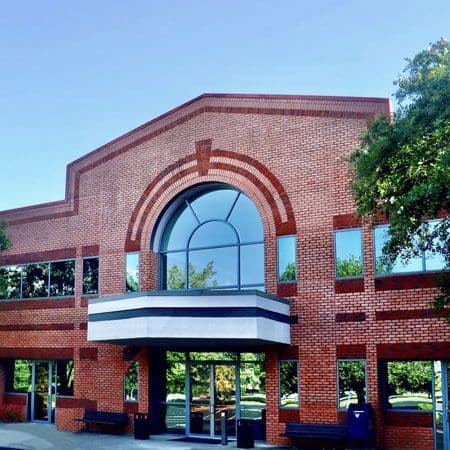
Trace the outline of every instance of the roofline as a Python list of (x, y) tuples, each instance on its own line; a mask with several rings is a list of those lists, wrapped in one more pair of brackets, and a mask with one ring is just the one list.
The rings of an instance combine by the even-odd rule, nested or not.
[(326, 101), (335, 101), (344, 102), (385, 104), (384, 111), (390, 117), (392, 113), (391, 102), (389, 98), (375, 97), (331, 96), (309, 95), (269, 94), (250, 94), (228, 93), (204, 93), (178, 106), (173, 108), (162, 114), (121, 135), (85, 154), (66, 165), (66, 181), (65, 198), (61, 200), (52, 201), (34, 204), (16, 208), (0, 210), (0, 216), (14, 214), (33, 209), (38, 209), (48, 207), (63, 205), (70, 201), (69, 194), (69, 175), (73, 167), (79, 163), (117, 143), (183, 109), (206, 98), (246, 99), (263, 100), (293, 100)]

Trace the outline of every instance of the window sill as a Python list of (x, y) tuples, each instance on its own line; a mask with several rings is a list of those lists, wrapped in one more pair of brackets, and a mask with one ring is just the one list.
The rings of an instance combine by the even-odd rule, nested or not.
[(75, 299), (72, 295), (72, 297), (50, 297), (14, 300), (0, 300), (0, 311), (25, 310), (52, 309), (75, 308)]

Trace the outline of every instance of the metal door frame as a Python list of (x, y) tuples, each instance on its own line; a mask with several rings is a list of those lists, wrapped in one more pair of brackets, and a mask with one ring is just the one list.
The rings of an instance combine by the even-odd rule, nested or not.
[[(37, 423), (53, 423), (53, 408), (52, 403), (53, 387), (55, 387), (55, 395), (56, 393), (56, 380), (57, 374), (56, 363), (51, 360), (32, 360), (32, 380), (31, 403), (31, 421)], [(36, 363), (46, 363), (48, 370), (48, 376), (47, 399), (47, 412), (48, 420), (35, 419), (36, 382)]]

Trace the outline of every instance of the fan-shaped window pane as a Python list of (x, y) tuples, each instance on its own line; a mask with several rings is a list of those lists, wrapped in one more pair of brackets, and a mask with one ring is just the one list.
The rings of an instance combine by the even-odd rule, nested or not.
[(212, 221), (204, 224), (195, 231), (189, 243), (189, 248), (209, 247), (213, 246), (224, 245), (237, 244), (237, 238), (233, 229), (224, 222)]
[(188, 239), (193, 229), (198, 226), (198, 222), (191, 210), (185, 203), (177, 211), (171, 219), (166, 229), (162, 245), (162, 250), (171, 250), (184, 249), (187, 247)]
[(247, 245), (241, 246), (241, 284), (264, 284), (264, 250), (262, 242), (261, 244)]
[(212, 219), (226, 219), (232, 207), (238, 193), (236, 190), (230, 189), (217, 189), (219, 190), (210, 191), (202, 195), (191, 201), (191, 205), (200, 222)]
[(237, 247), (227, 247), (223, 248), (189, 251), (189, 288), (200, 288), (228, 286), (237, 286)]
[(255, 205), (246, 195), (241, 193), (235, 205), (229, 218), (229, 222), (237, 229), (241, 242), (246, 242), (263, 241), (263, 228), (261, 219), (258, 211)]

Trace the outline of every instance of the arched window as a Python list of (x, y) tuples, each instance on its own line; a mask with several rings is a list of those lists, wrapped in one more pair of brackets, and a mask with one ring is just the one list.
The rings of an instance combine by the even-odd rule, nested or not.
[(262, 222), (257, 208), (246, 194), (227, 185), (211, 185), (201, 190), (197, 188), (183, 195), (176, 202), (175, 207), (169, 208), (170, 215), (163, 230), (159, 249), (161, 261), (162, 289), (264, 289), (264, 236)]

